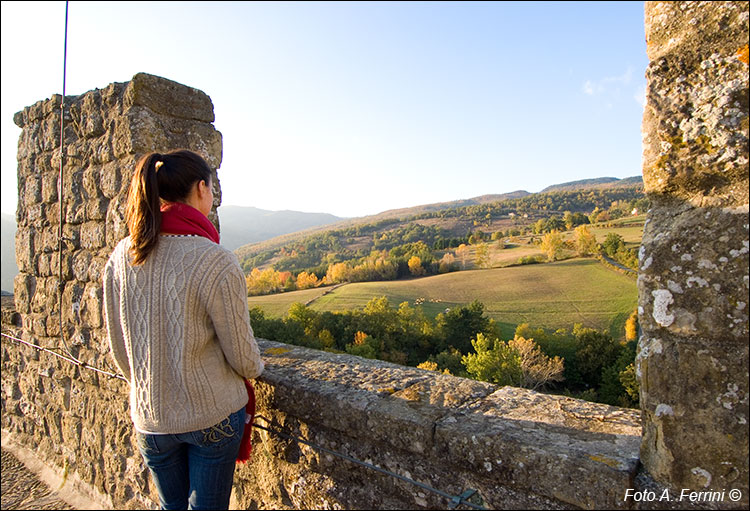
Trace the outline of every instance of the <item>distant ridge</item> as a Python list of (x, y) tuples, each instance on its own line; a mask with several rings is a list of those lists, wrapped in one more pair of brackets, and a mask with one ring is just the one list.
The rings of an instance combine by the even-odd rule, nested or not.
[(580, 180), (548, 186), (538, 193), (544, 193), (556, 191), (570, 191), (574, 190), (592, 188), (596, 189), (643, 185), (642, 176), (634, 176), (622, 179), (611, 177), (606, 177)]
[[(234, 249), (240, 260), (251, 252), (259, 250), (270, 250), (305, 237), (328, 230), (342, 229), (361, 224), (373, 223), (384, 220), (406, 218), (424, 213), (428, 213), (448, 209), (496, 202), (508, 199), (520, 198), (533, 194), (523, 190), (519, 190), (503, 194), (489, 194), (466, 199), (388, 210), (373, 215), (344, 219), (334, 223), (307, 228), (298, 232), (291, 232), (275, 237), (271, 237), (261, 241), (246, 244)], [(224, 227), (222, 223), (222, 237)]]
[[(292, 232), (276, 237), (238, 247), (235, 252), (241, 261), (251, 253), (274, 250), (288, 244), (312, 235), (330, 230), (345, 229), (356, 225), (360, 225), (393, 219), (405, 219), (425, 213), (431, 213), (442, 210), (499, 202), (505, 200), (522, 198), (534, 194), (523, 190), (519, 190), (503, 194), (489, 194), (466, 199), (429, 204), (405, 208), (387, 210), (374, 215), (347, 219), (323, 226), (312, 227), (298, 232)], [(641, 175), (622, 179), (610, 177), (587, 179), (552, 185), (542, 190), (539, 194), (551, 192), (572, 191), (582, 189), (606, 189), (622, 187), (643, 187)]]
[(341, 221), (345, 219), (330, 214), (322, 213), (308, 213), (288, 210), (278, 211), (271, 211), (258, 208), (226, 205), (218, 208), (221, 237), (221, 244), (232, 251), (242, 246), (313, 227), (322, 226)]
[(389, 218), (397, 218), (405, 216), (410, 216), (428, 212), (432, 212), (447, 209), (490, 203), (508, 199), (521, 198), (532, 194), (523, 190), (518, 190), (512, 192), (501, 194), (489, 194), (466, 199), (422, 205), (412, 207), (387, 210), (377, 214), (369, 216), (356, 218), (359, 221), (376, 221)]

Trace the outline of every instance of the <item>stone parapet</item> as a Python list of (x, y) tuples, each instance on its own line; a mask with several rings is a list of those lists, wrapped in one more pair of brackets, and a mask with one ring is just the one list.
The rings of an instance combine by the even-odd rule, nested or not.
[[(478, 490), (479, 500), (487, 508), (623, 508), (625, 490), (632, 487), (637, 468), (640, 439), (640, 412), (510, 387), (503, 387), (384, 362), (334, 354), (265, 341), (260, 343), (268, 367), (258, 384), (262, 414), (286, 431), (407, 476), (456, 496), (468, 489)], [(313, 474), (326, 490), (321, 492), (318, 484), (307, 487), (295, 485), (296, 495), (289, 494), (295, 507), (320, 509), (338, 504), (345, 508), (371, 508), (385, 495), (395, 508), (447, 507), (447, 500), (396, 480), (383, 480), (373, 488), (373, 474), (344, 461), (332, 460), (291, 443), (282, 460), (272, 461), (282, 474), (286, 468)], [(267, 463), (261, 456), (256, 456), (257, 463)], [(279, 440), (266, 437), (273, 445)]]

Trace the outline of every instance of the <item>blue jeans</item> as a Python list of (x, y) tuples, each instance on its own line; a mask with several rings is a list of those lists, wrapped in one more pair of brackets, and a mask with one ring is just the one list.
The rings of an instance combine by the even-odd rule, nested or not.
[(137, 432), (138, 447), (151, 473), (158, 491), (161, 509), (228, 509), (233, 482), (234, 469), (245, 425), (245, 406), (210, 428), (179, 434), (155, 435)]

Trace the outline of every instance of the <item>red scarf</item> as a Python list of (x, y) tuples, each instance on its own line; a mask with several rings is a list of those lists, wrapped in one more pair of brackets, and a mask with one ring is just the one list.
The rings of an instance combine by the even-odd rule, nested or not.
[[(198, 210), (189, 205), (177, 202), (167, 202), (160, 208), (162, 213), (161, 230), (164, 233), (194, 235), (200, 235), (219, 244), (219, 233), (213, 224)], [(238, 456), (236, 461), (242, 463), (249, 460), (252, 449), (251, 439), (252, 435), (252, 428), (255, 412), (255, 397), (253, 385), (249, 380), (244, 379), (245, 385), (248, 395), (248, 401), (245, 408), (246, 412), (245, 426)]]
[(176, 202), (167, 202), (161, 206), (162, 219), (161, 224), (161, 232), (166, 233), (188, 235), (199, 235), (211, 240), (218, 244), (219, 242), (219, 233), (212, 223), (197, 209), (187, 204)]

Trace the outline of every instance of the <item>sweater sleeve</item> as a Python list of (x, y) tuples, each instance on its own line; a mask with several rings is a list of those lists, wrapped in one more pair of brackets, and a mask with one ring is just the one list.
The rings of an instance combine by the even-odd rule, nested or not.
[(104, 309), (105, 321), (107, 329), (110, 348), (112, 355), (117, 366), (121, 372), (130, 383), (131, 380), (130, 367), (126, 349), (120, 314), (120, 299), (119, 284), (115, 277), (114, 265), (111, 258), (105, 267), (103, 279)]
[(244, 275), (239, 265), (235, 260), (228, 266), (219, 279), (217, 288), (211, 294), (211, 298), (206, 305), (223, 352), (227, 360), (234, 370), (244, 378), (253, 379), (259, 376), (265, 368), (249, 320), (246, 285)]

